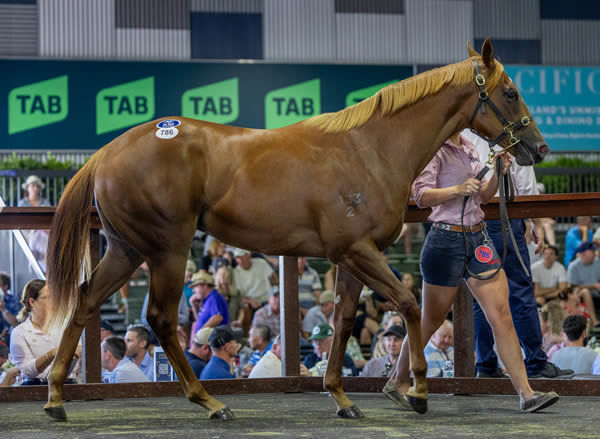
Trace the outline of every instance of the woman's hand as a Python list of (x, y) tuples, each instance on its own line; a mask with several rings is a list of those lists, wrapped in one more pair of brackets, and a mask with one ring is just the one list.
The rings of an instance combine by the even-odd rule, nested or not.
[(512, 164), (512, 157), (509, 153), (505, 152), (501, 152), (494, 157), (494, 167), (495, 165), (496, 160), (500, 159), (502, 160), (503, 170), (503, 175), (506, 175), (509, 169)]
[(463, 183), (457, 186), (457, 191), (460, 196), (468, 196), (472, 195), (480, 190), (481, 186), (481, 181), (474, 178), (469, 178)]

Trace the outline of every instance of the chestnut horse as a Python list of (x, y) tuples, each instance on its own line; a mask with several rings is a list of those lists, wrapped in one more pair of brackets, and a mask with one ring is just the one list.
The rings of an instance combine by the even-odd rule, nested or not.
[[(188, 399), (206, 408), (211, 419), (233, 419), (232, 411), (207, 393), (195, 376), (176, 338), (177, 311), (189, 248), (196, 229), (203, 230), (229, 245), (273, 255), (325, 257), (337, 265), (334, 320), (335, 332), (323, 386), (335, 399), (340, 417), (361, 418), (361, 412), (343, 392), (340, 375), (347, 340), (350, 334), (363, 284), (385, 296), (405, 318), (410, 342), (410, 362), (415, 381), (407, 396), (415, 411), (426, 412), (427, 397), (426, 368), (420, 330), (420, 309), (412, 294), (393, 274), (379, 251), (393, 243), (400, 233), (412, 183), (447, 138), (468, 126), (484, 87), (499, 111), (510, 121), (531, 121), (529, 112), (500, 63), (494, 59), (491, 41), (485, 40), (481, 56), (469, 47), (469, 59), (415, 76), (382, 89), (371, 98), (336, 113), (323, 114), (284, 128), (269, 130), (248, 129), (182, 118), (173, 138), (159, 138), (156, 120), (133, 128), (98, 150), (69, 183), (60, 201), (49, 234), (47, 273), (52, 309), (47, 329), (65, 329), (49, 379), (49, 400), (44, 410), (56, 420), (67, 420), (62, 403), (63, 382), (85, 323), (107, 298), (123, 285), (143, 260), (150, 268), (150, 295), (147, 318), (173, 366)], [(534, 122), (520, 125), (519, 138), (491, 111), (477, 112), (471, 126), (484, 136), (497, 137), (501, 133), (510, 133), (511, 151), (519, 164), (528, 165), (541, 161), (548, 149)], [(96, 269), (81, 283), (88, 241), (90, 209), (95, 194), (97, 208), (110, 246)], [(504, 137), (500, 145), (509, 146), (509, 136)]]

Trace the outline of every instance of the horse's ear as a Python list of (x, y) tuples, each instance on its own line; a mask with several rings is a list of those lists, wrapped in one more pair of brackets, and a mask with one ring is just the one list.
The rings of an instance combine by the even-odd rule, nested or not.
[(467, 41), (467, 48), (469, 56), (470, 57), (476, 57), (480, 56), (478, 52), (471, 47), (470, 41)]
[(482, 46), (481, 55), (485, 66), (489, 68), (493, 68), (495, 63), (494, 58), (494, 53), (493, 46), (489, 37), (485, 39), (485, 40)]

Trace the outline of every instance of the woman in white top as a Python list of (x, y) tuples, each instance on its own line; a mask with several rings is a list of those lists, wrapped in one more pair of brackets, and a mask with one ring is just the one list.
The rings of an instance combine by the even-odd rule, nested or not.
[[(50, 371), (50, 366), (55, 357), (60, 340), (59, 336), (54, 336), (44, 333), (43, 329), (48, 310), (48, 292), (45, 281), (37, 279), (30, 281), (25, 285), (22, 296), (23, 307), (17, 318), (21, 323), (11, 332), (10, 351), (16, 365), (20, 370), (23, 381), (22, 385), (43, 384), (47, 383), (47, 379)], [(75, 355), (76, 359), (80, 357), (80, 348), (78, 348)]]

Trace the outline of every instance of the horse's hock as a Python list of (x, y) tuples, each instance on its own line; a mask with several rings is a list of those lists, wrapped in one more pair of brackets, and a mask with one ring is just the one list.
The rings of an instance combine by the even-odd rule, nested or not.
[[(473, 378), (473, 333), (471, 300), (469, 294), (461, 294), (454, 306), (455, 318), (455, 378), (439, 378), (427, 379), (430, 393), (455, 394), (514, 394), (514, 389), (508, 379), (483, 379)], [(317, 377), (300, 377), (298, 366), (300, 360), (299, 347), (295, 337), (286, 338), (284, 334), (297, 334), (299, 330), (298, 319), (285, 318), (294, 313), (294, 306), (284, 306), (282, 332), (284, 347), (284, 377), (268, 379), (243, 379), (202, 381), (208, 392), (215, 395), (234, 394), (306, 392), (318, 392), (322, 390), (322, 379)], [(178, 396), (184, 395), (178, 382), (167, 382), (124, 384), (100, 384), (99, 313), (87, 323), (85, 334), (85, 376), (87, 384), (65, 385), (64, 396), (67, 400), (89, 400), (107, 398), (155, 397)], [(508, 207), (510, 218), (528, 218), (562, 216), (566, 212), (573, 216), (600, 215), (600, 193), (579, 193), (575, 194), (546, 195), (518, 197)], [(5, 208), (0, 216), (0, 228), (5, 230), (18, 229), (40, 229), (49, 228), (55, 208)], [(552, 380), (536, 379), (532, 383), (536, 390), (545, 391), (554, 390), (561, 395), (600, 396), (600, 380)], [(0, 388), (0, 402), (26, 401), (44, 401), (47, 397), (47, 386)], [(297, 274), (295, 257), (285, 257), (282, 266), (283, 300), (290, 304), (297, 303)], [(344, 390), (348, 392), (381, 392), (387, 378), (352, 377), (342, 379)], [(99, 246), (98, 235), (100, 224), (97, 214), (93, 212), (90, 227), (92, 254), (98, 255)], [(426, 220), (429, 210), (419, 210), (412, 204), (407, 211), (406, 222), (421, 222)], [(483, 207), (487, 219), (498, 218), (498, 202), (492, 202)], [(94, 264), (98, 263), (97, 256)]]

